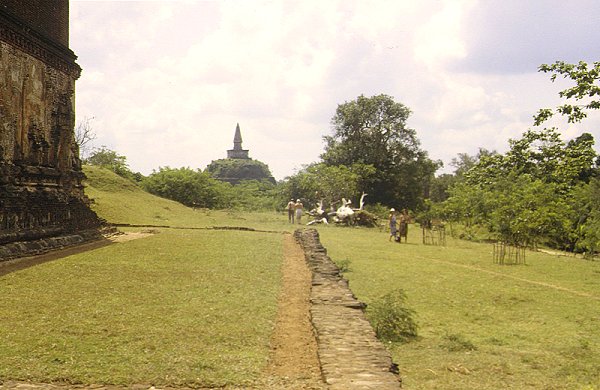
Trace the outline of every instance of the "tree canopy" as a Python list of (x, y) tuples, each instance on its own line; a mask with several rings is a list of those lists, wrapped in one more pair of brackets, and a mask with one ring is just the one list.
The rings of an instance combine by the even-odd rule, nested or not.
[(127, 158), (113, 150), (110, 149), (105, 146), (93, 150), (89, 157), (83, 160), (84, 164), (99, 166), (111, 170), (120, 176), (136, 182), (140, 182), (143, 176), (139, 173), (135, 173), (131, 171), (127, 162)]
[(419, 207), (428, 193), (431, 180), (436, 170), (441, 166), (441, 162), (431, 160), (426, 151), (422, 150), (415, 130), (408, 127), (406, 122), (411, 113), (409, 108), (402, 104), (394, 101), (392, 97), (382, 94), (370, 97), (360, 96), (355, 100), (338, 105), (336, 112), (331, 122), (333, 134), (325, 137), (325, 151), (321, 156), (323, 163), (329, 166), (350, 166), (357, 164), (372, 166), (374, 170), (367, 176), (361, 178), (362, 191), (369, 193), (370, 201), (414, 209)]
[(590, 134), (584, 133), (569, 142), (564, 142), (555, 128), (534, 131), (528, 129), (521, 138), (509, 140), (510, 149), (504, 154), (495, 153), (483, 155), (464, 175), (464, 180), (458, 182), (449, 189), (450, 197), (443, 203), (442, 212), (446, 218), (461, 221), (468, 225), (479, 224), (485, 226), (501, 240), (520, 245), (535, 245), (541, 242), (557, 247), (571, 250), (588, 246), (596, 242), (590, 227), (597, 226), (595, 203), (590, 196), (595, 193), (592, 189), (600, 173), (599, 168), (595, 163), (597, 156), (593, 148), (594, 140)]

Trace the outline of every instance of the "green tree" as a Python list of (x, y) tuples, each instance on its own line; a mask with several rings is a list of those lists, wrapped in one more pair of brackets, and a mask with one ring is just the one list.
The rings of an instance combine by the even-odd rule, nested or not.
[(440, 161), (432, 161), (426, 152), (421, 149), (415, 130), (407, 127), (406, 123), (411, 111), (401, 103), (396, 103), (392, 97), (383, 94), (370, 97), (360, 96), (355, 100), (338, 105), (336, 112), (332, 119), (333, 135), (323, 137), (326, 142), (325, 151), (321, 156), (324, 163), (330, 166), (351, 166), (356, 163), (373, 166), (376, 172), (363, 183), (364, 189), (370, 195), (370, 201), (388, 204), (395, 204), (410, 208), (417, 208), (428, 195), (430, 183), (436, 170), (442, 165)]
[(600, 199), (600, 178), (595, 177), (591, 179), (589, 183), (578, 186), (573, 192), (571, 214), (572, 212), (571, 221), (573, 221), (570, 244), (572, 249), (579, 252), (583, 252), (587, 255), (593, 255), (600, 251), (600, 202), (597, 201)]
[(509, 139), (510, 150), (505, 154), (493, 154), (482, 157), (476, 165), (465, 174), (468, 182), (474, 185), (488, 185), (503, 177), (513, 173), (530, 175), (534, 179), (538, 179), (547, 183), (555, 183), (559, 185), (558, 190), (564, 193), (581, 180), (588, 180), (598, 170), (594, 165), (597, 155), (593, 148), (594, 138), (586, 132), (576, 139), (568, 143), (563, 142), (556, 128), (539, 130), (527, 130), (520, 139)]
[(277, 191), (277, 185), (268, 180), (244, 180), (234, 186), (229, 187), (229, 191), (230, 207), (242, 210), (275, 210), (280, 209), (280, 204)]
[(557, 196), (557, 183), (546, 183), (538, 179), (532, 179), (529, 175), (513, 173), (498, 180), (490, 190), (486, 192), (485, 202), (489, 217), (487, 221), (490, 231), (497, 233), (500, 239), (511, 244), (528, 245), (533, 247), (542, 241), (549, 241), (556, 246), (562, 244), (569, 227), (568, 210), (564, 197)]
[(450, 194), (449, 190), (460, 182), (464, 180), (466, 174), (474, 167), (478, 164), (481, 159), (497, 154), (497, 152), (488, 150), (484, 148), (480, 148), (477, 154), (472, 156), (466, 153), (460, 153), (450, 161), (450, 166), (454, 167), (454, 172), (451, 174), (443, 174), (434, 178), (431, 183), (430, 200), (435, 203), (443, 202), (449, 198)]
[(559, 92), (559, 96), (566, 99), (567, 103), (559, 106), (554, 110), (548, 108), (540, 109), (534, 117), (534, 122), (536, 127), (553, 116), (555, 111), (567, 117), (569, 123), (579, 122), (588, 116), (586, 111), (600, 109), (600, 87), (599, 83), (600, 77), (600, 62), (596, 62), (589, 68), (587, 62), (581, 61), (577, 64), (570, 64), (563, 61), (558, 61), (553, 64), (542, 64), (539, 68), (539, 72), (551, 73), (551, 80), (553, 83), (560, 74), (563, 78), (572, 80), (576, 85)]
[(132, 172), (128, 165), (126, 157), (117, 153), (116, 151), (109, 149), (105, 146), (102, 146), (98, 149), (94, 149), (88, 158), (83, 161), (84, 164), (99, 166), (110, 170), (122, 177), (138, 182), (141, 177), (141, 174)]
[(355, 164), (349, 167), (344, 165), (334, 166), (328, 165), (324, 163), (315, 163), (305, 167), (305, 168), (293, 176), (288, 178), (283, 186), (283, 195), (281, 199), (282, 203), (286, 203), (290, 199), (295, 199), (300, 198), (307, 202), (309, 207), (314, 206), (319, 200), (324, 200), (326, 204), (331, 204), (338, 201), (343, 198), (350, 199), (356, 202), (360, 199), (362, 188), (362, 183), (369, 180), (370, 176), (374, 174), (375, 170), (371, 165)]
[[(583, 208), (572, 201), (575, 189), (586, 186), (597, 174), (598, 169), (594, 165), (595, 156), (593, 136), (586, 133), (567, 143), (563, 142), (555, 128), (536, 131), (529, 130), (519, 139), (509, 140), (510, 148), (505, 154), (492, 154), (484, 156), (465, 175), (466, 180), (456, 185), (449, 191), (451, 195), (442, 208), (446, 216), (468, 224), (484, 224), (501, 239), (511, 243), (535, 245), (541, 241), (563, 249), (573, 249), (584, 233), (574, 234), (575, 230), (581, 228), (580, 218)], [(582, 194), (581, 199), (587, 199)]]

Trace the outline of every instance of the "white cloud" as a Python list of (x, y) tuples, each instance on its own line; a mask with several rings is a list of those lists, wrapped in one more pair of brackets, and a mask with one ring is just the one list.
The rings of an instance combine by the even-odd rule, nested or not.
[[(77, 85), (77, 116), (95, 116), (93, 124), (98, 134), (97, 145), (106, 145), (127, 156), (132, 169), (148, 173), (161, 166), (204, 168), (212, 160), (224, 157), (231, 146), (236, 122), (240, 123), (245, 145), (251, 156), (268, 164), (278, 179), (293, 173), (294, 169), (318, 159), (323, 147), (322, 136), (329, 133), (329, 121), (339, 104), (361, 95), (387, 94), (410, 107), (414, 113), (408, 124), (415, 128), (430, 156), (448, 161), (459, 152), (475, 152), (478, 147), (498, 148), (531, 125), (531, 117), (540, 106), (555, 105), (559, 87), (533, 70), (491, 74), (472, 65), (482, 51), (480, 42), (473, 44), (473, 36), (494, 37), (482, 29), (491, 24), (471, 19), (473, 14), (485, 15), (486, 2), (473, 0), (416, 2), (407, 0), (335, 1), (247, 1), (71, 1), (71, 44), (84, 71)], [(512, 42), (493, 41), (499, 52)], [(503, 7), (503, 15), (510, 16), (510, 7)], [(502, 66), (518, 60), (507, 58)]]

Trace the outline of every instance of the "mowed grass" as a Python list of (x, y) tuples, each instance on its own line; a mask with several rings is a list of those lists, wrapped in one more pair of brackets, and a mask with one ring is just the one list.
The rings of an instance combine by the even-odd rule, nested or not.
[(238, 385), (251, 382), (259, 376), (268, 359), (270, 337), (276, 313), (282, 255), (281, 235), (276, 234), (229, 231), (176, 231), (166, 229), (151, 237), (113, 245), (6, 275), (0, 278), (0, 379), (23, 380), (39, 382), (96, 383), (128, 385), (135, 384), (209, 386)]
[[(243, 226), (276, 231), (289, 229), (282, 215), (275, 213), (257, 213), (249, 215), (225, 211), (193, 210), (175, 202), (153, 196), (109, 171), (94, 167), (86, 167), (87, 181), (86, 194), (93, 199), (92, 208), (102, 217), (112, 223), (168, 226), (200, 229), (152, 229), (158, 233), (150, 237), (116, 244), (61, 259), (0, 277), (0, 380), (127, 385), (136, 384), (206, 386), (242, 386), (259, 379), (269, 357), (269, 343), (276, 313), (281, 279), (280, 270), (283, 258), (281, 234), (275, 233), (202, 229), (214, 226)], [(140, 231), (134, 228), (124, 228), (128, 231)]]
[[(180, 385), (197, 386), (243, 386), (256, 382), (266, 364), (281, 278), (282, 234), (239, 231), (171, 229), (162, 228), (152, 237), (112, 245), (0, 277), (0, 379), (77, 383)], [(492, 246), (449, 239), (446, 247), (422, 246), (419, 230), (411, 225), (408, 245), (388, 242), (388, 234), (376, 229), (318, 226), (323, 244), (335, 262), (350, 262), (347, 277), (357, 298), (368, 303), (393, 289), (404, 288), (420, 328), (420, 339), (407, 344), (388, 345), (400, 367), (405, 389), (600, 389), (600, 263), (528, 252), (526, 266), (500, 266), (492, 263)], [(216, 226), (240, 226), (275, 232), (294, 230), (282, 213), (246, 213), (222, 211), (193, 210), (146, 193), (106, 171), (89, 168), (87, 194), (96, 200), (92, 207), (109, 222), (201, 228)]]
[(399, 365), (406, 389), (600, 389), (600, 263), (531, 252), (526, 253), (527, 265), (502, 266), (492, 263), (492, 246), (449, 239), (446, 247), (425, 246), (421, 244), (421, 231), (411, 225), (408, 244), (389, 243), (387, 233), (374, 230), (319, 227), (322, 242), (333, 260), (342, 263), (350, 261), (351, 272), (344, 274), (350, 281), (350, 287), (360, 300), (368, 303), (391, 290), (402, 287), (407, 293), (409, 306), (415, 310), (421, 337), (412, 343), (388, 345)]

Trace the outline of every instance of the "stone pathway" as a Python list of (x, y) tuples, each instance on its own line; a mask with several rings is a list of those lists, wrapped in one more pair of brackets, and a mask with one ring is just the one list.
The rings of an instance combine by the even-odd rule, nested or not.
[(401, 388), (401, 382), (397, 367), (392, 361), (390, 354), (376, 337), (370, 324), (366, 319), (363, 311), (364, 305), (356, 299), (350, 290), (347, 281), (340, 276), (339, 270), (327, 255), (326, 250), (320, 243), (318, 232), (314, 229), (296, 230), (294, 235), (304, 250), (306, 259), (313, 273), (311, 297), (311, 318), (317, 336), (318, 350), (322, 373), (330, 389), (373, 389), (384, 390)]

